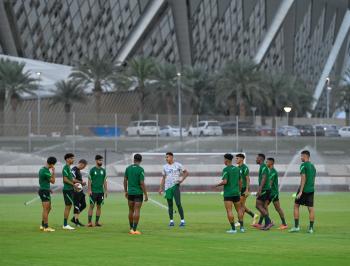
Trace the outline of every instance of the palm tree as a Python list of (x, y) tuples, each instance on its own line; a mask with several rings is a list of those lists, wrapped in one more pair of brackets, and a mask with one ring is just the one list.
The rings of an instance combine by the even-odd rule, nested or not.
[(154, 85), (155, 92), (150, 94), (149, 100), (157, 106), (161, 106), (165, 102), (166, 111), (168, 118), (168, 124), (172, 124), (172, 116), (174, 113), (174, 107), (176, 106), (177, 100), (178, 79), (176, 65), (168, 63), (161, 64), (157, 64), (155, 67), (155, 72), (154, 77), (157, 82)]
[(70, 80), (66, 81), (62, 80), (55, 83), (56, 90), (51, 90), (54, 94), (51, 100), (51, 105), (62, 104), (64, 105), (65, 117), (65, 128), (64, 133), (67, 134), (69, 127), (69, 119), (71, 116), (71, 110), (74, 103), (82, 102), (86, 102), (87, 98), (82, 87), (80, 83), (74, 80)]
[(91, 59), (86, 57), (82, 59), (81, 63), (76, 67), (74, 67), (70, 77), (77, 81), (81, 84), (85, 86), (93, 86), (93, 91), (95, 99), (96, 122), (98, 125), (100, 120), (101, 104), (101, 97), (105, 87), (110, 87), (112, 80), (113, 76), (119, 71), (120, 67), (112, 61), (111, 57), (107, 54), (100, 58), (96, 53)]
[(350, 67), (345, 73), (340, 82), (334, 93), (335, 94), (336, 102), (336, 106), (337, 108), (341, 108), (345, 111), (346, 117), (346, 126), (350, 126)]
[(241, 117), (244, 117), (246, 112), (248, 102), (252, 99), (254, 94), (257, 94), (257, 86), (259, 82), (260, 78), (260, 74), (257, 70), (257, 66), (251, 61), (228, 61), (217, 76), (217, 92), (218, 100), (224, 103), (233, 99), (235, 100), (235, 113)]
[(3, 133), (4, 115), (5, 107), (5, 103), (9, 98), (14, 117), (13, 123), (17, 125), (17, 109), (22, 93), (33, 94), (33, 90), (37, 89), (36, 79), (31, 78), (31, 73), (28, 71), (24, 72), (25, 63), (21, 62), (21, 63), (7, 59), (0, 59), (0, 112), (1, 136)]
[(155, 61), (151, 58), (140, 56), (141, 57), (136, 57), (128, 61), (126, 68), (114, 77), (113, 81), (117, 89), (130, 90), (136, 90), (137, 95), (139, 100), (139, 105), (138, 109), (139, 119), (143, 119), (144, 114), (144, 110), (146, 99), (149, 95), (154, 87), (156, 80), (154, 80), (155, 68)]

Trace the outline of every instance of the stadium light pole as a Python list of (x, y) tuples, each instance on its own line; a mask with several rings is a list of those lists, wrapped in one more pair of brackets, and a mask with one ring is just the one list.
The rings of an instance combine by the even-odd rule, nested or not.
[(40, 82), (41, 72), (36, 72), (36, 74), (38, 77), (38, 84), (37, 101), (37, 120), (38, 118), (37, 123), (37, 134), (40, 135), (41, 119), (41, 106), (40, 89)]
[(257, 107), (253, 106), (252, 105), (251, 110), (253, 113), (253, 122), (255, 126), (256, 118), (256, 113)]
[(330, 117), (330, 93), (332, 89), (330, 86), (327, 86), (327, 119), (331, 118)]
[(178, 96), (178, 119), (180, 134), (180, 141), (184, 140), (183, 139), (182, 128), (182, 110), (181, 93), (181, 74), (179, 71), (177, 74), (177, 78)]
[(289, 113), (291, 112), (292, 108), (288, 106), (287, 106), (283, 108), (287, 115), (287, 127), (289, 124)]

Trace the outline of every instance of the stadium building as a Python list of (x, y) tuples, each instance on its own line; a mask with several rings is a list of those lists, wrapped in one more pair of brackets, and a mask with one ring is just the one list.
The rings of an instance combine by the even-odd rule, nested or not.
[(327, 91), (325, 81), (328, 76), (333, 77), (340, 76), (350, 64), (350, 1), (345, 0), (166, 0), (34, 0), (0, 0), (0, 53), (8, 55), (73, 66), (84, 56), (91, 56), (96, 52), (101, 56), (107, 53), (113, 57), (115, 61), (124, 61), (137, 54), (156, 57), (180, 65), (203, 65), (213, 72), (229, 60), (250, 58), (265, 69), (292, 73), (302, 78), (314, 92), (314, 102), (315, 116), (324, 116), (326, 111), (325, 102)]

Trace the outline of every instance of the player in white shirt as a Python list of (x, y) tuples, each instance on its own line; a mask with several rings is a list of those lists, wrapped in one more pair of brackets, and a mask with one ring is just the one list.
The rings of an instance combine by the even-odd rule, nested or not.
[(172, 152), (166, 152), (166, 159), (167, 164), (163, 165), (162, 177), (160, 185), (159, 193), (162, 194), (163, 190), (165, 192), (164, 197), (167, 199), (169, 216), (170, 220), (169, 226), (174, 226), (173, 213), (173, 200), (174, 198), (176, 203), (181, 220), (180, 227), (185, 227), (184, 213), (181, 202), (180, 184), (187, 178), (189, 174), (187, 170), (179, 163), (174, 161), (174, 156)]

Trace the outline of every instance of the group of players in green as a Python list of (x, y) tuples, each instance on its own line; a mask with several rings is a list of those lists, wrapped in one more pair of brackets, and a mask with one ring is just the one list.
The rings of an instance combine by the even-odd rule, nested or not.
[[(245, 232), (243, 221), (244, 213), (249, 214), (253, 219), (252, 226), (262, 230), (268, 230), (274, 225), (269, 216), (268, 206), (272, 202), (281, 219), (282, 223), (279, 229), (283, 230), (288, 228), (279, 200), (278, 179), (278, 174), (274, 166), (274, 158), (265, 158), (265, 154), (257, 154), (256, 163), (260, 165), (258, 182), (259, 186), (256, 195), (256, 207), (261, 216), (255, 214), (247, 208), (245, 202), (250, 193), (250, 185), (249, 168), (244, 162), (245, 154), (235, 154), (236, 166), (232, 163), (234, 156), (228, 153), (223, 156), (225, 167), (222, 173), (222, 181), (214, 187), (223, 186), (224, 203), (231, 229), (226, 233), (237, 233), (236, 227), (240, 226), (240, 232)], [(75, 167), (71, 168), (75, 159), (74, 154), (68, 153), (64, 157), (66, 163), (62, 170), (63, 182), (63, 194), (65, 206), (63, 226), (63, 230), (75, 230), (67, 222), (72, 205), (74, 208), (74, 216), (70, 221), (77, 226), (84, 226), (79, 220), (79, 214), (86, 208), (85, 195), (82, 188), (87, 185), (82, 178), (81, 172), (87, 165), (87, 160), (81, 159)], [(140, 212), (143, 201), (148, 201), (148, 195), (146, 190), (144, 169), (140, 166), (142, 159), (141, 154), (134, 154), (134, 163), (126, 168), (124, 176), (124, 188), (125, 196), (128, 201), (130, 234), (141, 235), (137, 228), (140, 217)], [(163, 193), (167, 201), (170, 221), (169, 227), (175, 226), (173, 218), (173, 200), (175, 200), (181, 220), (179, 227), (185, 227), (184, 213), (181, 200), (180, 184), (184, 182), (189, 173), (179, 162), (175, 162), (173, 153), (167, 152), (165, 156), (166, 163), (163, 167), (162, 178), (160, 183), (159, 194)], [(294, 215), (295, 225), (288, 231), (293, 232), (299, 232), (299, 205), (304, 205), (308, 207), (310, 222), (308, 232), (313, 234), (314, 214), (313, 202), (314, 198), (314, 187), (316, 171), (314, 166), (310, 161), (310, 152), (305, 150), (301, 152), (301, 160), (300, 173), (301, 179), (294, 206)], [(102, 226), (99, 221), (101, 213), (101, 207), (107, 194), (107, 181), (106, 170), (102, 167), (104, 158), (100, 155), (95, 155), (95, 166), (90, 169), (88, 180), (88, 193), (90, 205), (88, 212), (88, 227)], [(51, 208), (51, 195), (50, 184), (55, 184), (55, 165), (58, 160), (54, 157), (48, 157), (46, 165), (39, 170), (39, 189), (38, 193), (42, 202), (42, 223), (39, 229), (45, 232), (52, 232), (56, 230), (48, 226), (48, 218)], [(234, 223), (233, 206), (235, 207), (238, 217), (238, 223)], [(96, 216), (94, 225), (92, 221), (93, 211), (96, 204)]]

